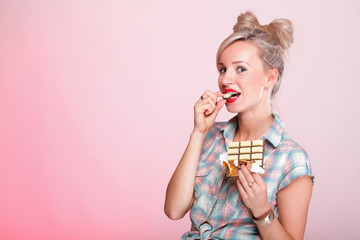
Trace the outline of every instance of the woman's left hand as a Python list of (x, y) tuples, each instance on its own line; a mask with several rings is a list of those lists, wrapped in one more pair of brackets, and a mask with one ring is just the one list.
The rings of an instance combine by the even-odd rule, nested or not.
[(244, 204), (252, 211), (253, 217), (258, 218), (269, 212), (271, 207), (268, 200), (267, 195), (267, 188), (266, 184), (262, 178), (258, 173), (254, 173), (250, 172), (251, 167), (248, 163), (246, 167), (243, 163), (239, 168), (238, 173), (237, 186), (240, 193), (240, 196)]

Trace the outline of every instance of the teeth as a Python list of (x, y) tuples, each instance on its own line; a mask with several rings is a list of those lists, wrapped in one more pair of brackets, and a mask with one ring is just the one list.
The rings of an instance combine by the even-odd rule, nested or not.
[(224, 94), (222, 98), (226, 100), (228, 100), (229, 99), (237, 96), (241, 94), (240, 93), (234, 92), (228, 92)]

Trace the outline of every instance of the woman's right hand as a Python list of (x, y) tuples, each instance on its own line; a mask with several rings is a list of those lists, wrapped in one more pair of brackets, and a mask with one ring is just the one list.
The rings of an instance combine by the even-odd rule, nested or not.
[(201, 98), (195, 103), (194, 110), (194, 128), (193, 132), (203, 134), (207, 134), (207, 133), (214, 123), (217, 116), (220, 110), (223, 106), (225, 103), (227, 101), (221, 98), (218, 102), (217, 99), (223, 95), (220, 91), (214, 93), (207, 90), (208, 91), (205, 91)]
[(221, 92), (213, 93), (207, 90), (198, 101), (194, 104), (194, 129), (190, 136), (189, 142), (183, 155), (173, 175), (172, 176), (167, 189), (164, 210), (168, 217), (173, 220), (180, 219), (190, 210), (194, 202), (194, 186), (198, 163), (199, 162), (204, 141), (207, 133), (214, 123), (218, 113), (225, 103), (226, 101), (221, 98), (217, 103), (217, 99), (223, 95)]

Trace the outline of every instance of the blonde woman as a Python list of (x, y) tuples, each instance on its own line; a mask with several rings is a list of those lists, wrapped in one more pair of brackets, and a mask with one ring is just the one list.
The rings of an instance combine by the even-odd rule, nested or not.
[[(285, 19), (274, 20), (268, 25), (260, 25), (255, 15), (249, 11), (240, 15), (231, 35), (223, 41), (218, 50), (216, 62), (219, 75), (218, 80), (219, 92), (205, 91), (194, 107), (194, 127), (187, 147), (168, 185), (164, 210), (168, 217), (174, 220), (182, 218), (190, 209), (191, 230), (183, 234), (181, 239), (303, 239), (313, 184), (313, 175), (309, 158), (304, 150), (285, 133), (283, 123), (277, 114), (273, 113), (271, 102), (279, 88), (284, 70), (284, 54), (293, 41), (293, 30), (292, 23)], [(229, 142), (234, 141), (256, 140), (261, 139), (265, 141), (264, 165), (266, 172), (262, 175), (250, 171), (250, 166), (243, 165), (239, 168), (237, 177), (225, 177), (225, 169), (219, 158), (220, 155), (227, 152)], [(238, 114), (227, 122), (215, 122), (217, 114), (225, 104), (228, 111)], [(231, 92), (233, 96), (227, 100), (222, 99), (223, 94)]]

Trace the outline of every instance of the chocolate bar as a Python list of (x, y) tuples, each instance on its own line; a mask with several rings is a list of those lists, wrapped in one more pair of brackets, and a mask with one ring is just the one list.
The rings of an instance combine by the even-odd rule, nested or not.
[(221, 97), (226, 100), (227, 100), (231, 98), (232, 97), (234, 97), (240, 94), (241, 93), (233, 92), (228, 92), (226, 93)]
[(226, 176), (228, 177), (237, 176), (237, 170), (242, 164), (247, 163), (252, 163), (256, 162), (261, 167), (263, 166), (264, 150), (264, 140), (253, 140), (255, 141), (250, 141), (230, 142), (228, 152), (228, 162), (223, 161), (224, 168), (226, 166)]

